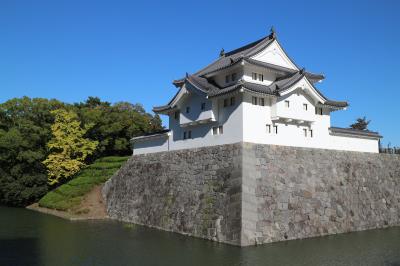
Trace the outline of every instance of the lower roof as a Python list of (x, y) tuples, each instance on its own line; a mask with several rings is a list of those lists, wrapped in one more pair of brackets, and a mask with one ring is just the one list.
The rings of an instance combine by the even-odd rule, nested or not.
[(147, 133), (141, 136), (135, 137), (134, 137), (129, 141), (134, 142), (138, 142), (144, 140), (146, 140), (152, 138), (158, 138), (167, 136), (170, 131), (170, 129), (164, 129), (166, 130), (156, 131), (158, 132)]
[(378, 138), (382, 138), (382, 136), (377, 132), (366, 130), (361, 130), (350, 128), (331, 127), (329, 129), (332, 134), (335, 135), (349, 135), (363, 137)]
[[(252, 82), (248, 82), (241, 79), (235, 82), (237, 83), (222, 88), (215, 84), (210, 82), (205, 78), (199, 77), (195, 75), (187, 75), (183, 81), (186, 86), (193, 87), (204, 93), (209, 98), (220, 96), (242, 89), (256, 93), (278, 96), (284, 91), (290, 88), (303, 78), (308, 79), (309, 74), (303, 68), (302, 70), (292, 73), (278, 79), (269, 85), (257, 84)], [(330, 100), (324, 96), (320, 91), (313, 86), (312, 82), (309, 82), (320, 96), (326, 101), (320, 104), (325, 107), (340, 109), (347, 107), (348, 103), (344, 101), (338, 101)], [(154, 112), (163, 112), (171, 110), (176, 107), (171, 105), (178, 96), (178, 92), (171, 101), (166, 105), (152, 108)], [(182, 90), (183, 86), (179, 89)]]

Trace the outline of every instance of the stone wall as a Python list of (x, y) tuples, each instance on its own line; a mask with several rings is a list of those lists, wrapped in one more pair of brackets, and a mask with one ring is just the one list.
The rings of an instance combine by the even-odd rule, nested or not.
[(400, 225), (400, 156), (394, 155), (301, 148), (245, 143), (243, 147), (243, 218), (242, 245), (248, 245), (303, 238)]
[(241, 202), (241, 144), (235, 144), (202, 148), (132, 156), (124, 166), (104, 185), (103, 194), (106, 200), (108, 213), (111, 218), (136, 223), (171, 231), (177, 232), (236, 245), (240, 245)]
[(103, 193), (106, 199), (108, 213), (111, 218), (122, 220), (242, 246), (377, 228), (400, 225), (400, 156), (392, 155), (290, 147), (244, 143), (133, 156), (105, 185)]

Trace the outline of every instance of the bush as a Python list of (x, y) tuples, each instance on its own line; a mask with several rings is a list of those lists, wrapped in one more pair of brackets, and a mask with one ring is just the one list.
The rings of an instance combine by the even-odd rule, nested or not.
[(96, 185), (102, 184), (110, 178), (121, 166), (129, 157), (125, 156), (126, 157), (108, 157), (100, 158), (83, 170), (73, 179), (46, 194), (39, 202), (39, 206), (63, 211), (74, 210), (80, 205), (84, 195), (91, 191)]

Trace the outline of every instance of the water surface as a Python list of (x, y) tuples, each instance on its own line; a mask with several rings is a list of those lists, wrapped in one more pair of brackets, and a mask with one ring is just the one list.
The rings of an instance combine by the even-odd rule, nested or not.
[(276, 243), (253, 247), (241, 248), (200, 239), (182, 236), (178, 234), (161, 231), (140, 226), (132, 226), (114, 221), (89, 221), (71, 222), (55, 217), (23, 209), (0, 207), (0, 265), (55, 265), (59, 266), (66, 265), (197, 265), (346, 265), (377, 265), (400, 266), (400, 227), (380, 230), (375, 230), (317, 238)]

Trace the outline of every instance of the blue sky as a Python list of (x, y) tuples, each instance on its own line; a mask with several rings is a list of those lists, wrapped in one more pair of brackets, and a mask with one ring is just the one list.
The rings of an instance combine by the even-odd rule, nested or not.
[(400, 1), (299, 1), (150, 1), (36, 1), (1, 0), (0, 8), (0, 102), (20, 96), (55, 98), (68, 102), (84, 101), (88, 96), (97, 96), (110, 102), (125, 101), (142, 103), (149, 112), (152, 106), (165, 104), (177, 91), (170, 81), (181, 77), (187, 72), (192, 73), (215, 59), (222, 47), (227, 51), (268, 35), (270, 26), (274, 25), (281, 43), (296, 63), (310, 71), (324, 73), (327, 79), (317, 86), (330, 98), (350, 101), (349, 110), (332, 113), (332, 125), (348, 127), (359, 115), (371, 119), (370, 129), (379, 131), (384, 137), (384, 144), (400, 145), (399, 101), (400, 97), (399, 75), (400, 65)]

